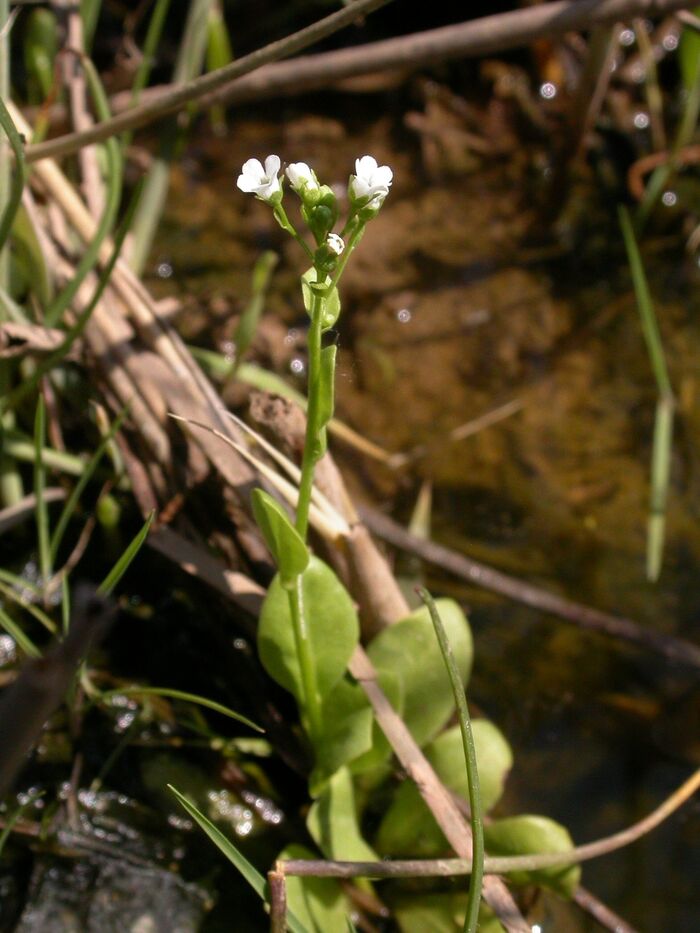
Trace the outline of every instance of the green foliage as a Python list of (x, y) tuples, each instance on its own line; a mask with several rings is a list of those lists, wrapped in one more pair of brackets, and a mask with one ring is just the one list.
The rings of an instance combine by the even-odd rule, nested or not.
[(147, 536), (154, 517), (154, 512), (151, 512), (140, 530), (134, 537), (98, 588), (98, 592), (103, 595), (109, 595), (120, 580), (140, 550)]
[(316, 764), (310, 783), (311, 796), (316, 796), (326, 779), (336, 772), (341, 766), (358, 758), (371, 749), (373, 738), (373, 712), (363, 691), (359, 685), (351, 683), (347, 676), (340, 680), (324, 699), (321, 707), (322, 729), (315, 740)]
[(252, 492), (252, 505), (255, 518), (278, 568), (280, 580), (285, 589), (292, 588), (298, 575), (302, 574), (308, 565), (310, 556), (305, 543), (291, 522), (284, 509), (272, 496), (258, 488)]
[[(682, 79), (685, 87), (688, 92), (692, 91), (700, 80), (700, 33), (686, 25), (681, 33), (678, 49), (678, 55)], [(700, 16), (700, 6), (694, 10), (696, 16)]]
[[(546, 817), (535, 815), (521, 815), (497, 820), (485, 827), (485, 834), (487, 849), (490, 855), (499, 855), (503, 856), (566, 852), (573, 848), (573, 843), (567, 830), (560, 824)], [(575, 864), (571, 866), (553, 867), (531, 871), (510, 872), (508, 878), (515, 884), (537, 884), (549, 888), (565, 897), (571, 897), (580, 882), (581, 868)]]
[[(437, 734), (454, 712), (455, 704), (451, 686), (446, 674), (440, 648), (436, 640), (429, 612), (426, 607), (421, 607), (409, 616), (379, 633), (368, 647), (367, 652), (377, 669), (393, 671), (401, 676), (404, 696), (404, 719), (416, 742), (421, 746)], [(453, 651), (462, 682), (466, 684), (471, 669), (473, 650), (471, 631), (461, 608), (451, 599), (438, 599), (436, 604)]]
[[(353, 601), (330, 567), (313, 555), (301, 577), (303, 604), (306, 608), (307, 637), (310, 645), (318, 695), (323, 700), (341, 679), (359, 639), (359, 623)], [(272, 582), (264, 601), (259, 621), (258, 636), (258, 651), (263, 665), (271, 677), (294, 695), (299, 702), (303, 702), (304, 692), (287, 590), (283, 586), (278, 574)]]
[(59, 45), (58, 28), (55, 12), (44, 8), (37, 8), (28, 13), (25, 26), (23, 47), (25, 67), (27, 72), (29, 88), (29, 98), (32, 103), (38, 104), (48, 97), (52, 89), (54, 78), (54, 61)]
[(318, 438), (314, 453), (316, 461), (325, 454), (327, 447), (327, 425), (333, 416), (334, 408), (334, 385), (337, 348), (334, 344), (321, 350), (320, 359), (317, 420)]
[[(435, 857), (449, 850), (449, 845), (413, 782), (405, 781), (400, 785), (380, 825), (375, 843), (380, 854), (400, 857)], [(502, 793), (506, 778), (512, 765), (512, 752), (502, 733), (488, 720), (471, 721), (477, 760), (483, 808), (486, 813), (496, 804)], [(468, 796), (468, 785), (460, 729), (455, 726), (439, 736), (424, 749), (427, 758), (446, 787), (466, 800)]]
[(363, 839), (359, 828), (356, 810), (352, 776), (347, 768), (340, 768), (330, 780), (321, 795), (310, 808), (307, 820), (307, 827), (312, 837), (327, 858), (339, 860), (372, 861), (377, 859), (376, 853)]
[[(290, 909), (309, 930), (315, 933), (330, 933), (345, 929), (345, 917), (349, 906), (340, 884), (337, 880), (329, 878), (320, 878), (288, 876), (286, 880), (287, 901)], [(287, 847), (280, 855), (279, 859), (313, 859), (317, 855), (303, 846), (294, 844)]]
[[(338, 289), (334, 285), (324, 298), (322, 325), (322, 330), (327, 330), (333, 327), (337, 321), (340, 314), (341, 307)], [(312, 290), (311, 285), (317, 284), (317, 273), (313, 266), (302, 275), (301, 279), (303, 303), (308, 315), (312, 314)], [(325, 278), (324, 286), (330, 286), (331, 282), (330, 276)]]

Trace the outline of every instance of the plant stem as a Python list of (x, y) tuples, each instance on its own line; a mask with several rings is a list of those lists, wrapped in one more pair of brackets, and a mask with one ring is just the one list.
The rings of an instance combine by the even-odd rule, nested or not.
[(303, 588), (302, 575), (298, 575), (295, 580), (293, 589), (288, 590), (290, 612), (292, 619), (295, 643), (300, 670), (302, 687), (304, 695), (301, 704), (308, 718), (308, 730), (312, 744), (320, 732), (321, 718), (320, 703), (316, 686), (316, 681), (311, 648), (308, 636), (303, 595)]
[(309, 361), (307, 423), (296, 517), (296, 528), (302, 538), (306, 541), (314, 469), (316, 456), (315, 452), (318, 430), (318, 415), (321, 357), (321, 335), (324, 304), (325, 299), (321, 293), (312, 286), (311, 291), (311, 324), (308, 337), (308, 357)]

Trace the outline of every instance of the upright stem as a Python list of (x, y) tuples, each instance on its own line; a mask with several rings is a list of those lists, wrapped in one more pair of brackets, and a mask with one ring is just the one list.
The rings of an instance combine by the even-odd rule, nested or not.
[(318, 413), (320, 382), (322, 320), (324, 305), (324, 296), (311, 287), (311, 325), (308, 337), (308, 395), (307, 422), (296, 518), (296, 528), (302, 538), (306, 540), (315, 460), (315, 453), (318, 431)]
[(312, 744), (320, 733), (321, 719), (320, 699), (318, 695), (312, 653), (307, 630), (303, 592), (302, 575), (298, 575), (295, 581), (294, 588), (288, 591), (289, 604), (292, 620), (295, 643), (300, 670), (302, 687), (304, 695), (302, 705), (308, 717), (308, 728)]

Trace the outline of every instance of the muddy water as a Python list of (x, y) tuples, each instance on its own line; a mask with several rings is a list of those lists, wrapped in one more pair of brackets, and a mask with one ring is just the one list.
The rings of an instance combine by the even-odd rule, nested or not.
[[(369, 152), (395, 170), (395, 184), (381, 215), (369, 228), (343, 280), (344, 313), (339, 332), (338, 414), (357, 430), (390, 452), (422, 451), (399, 473), (338, 448), (357, 492), (406, 520), (421, 480), (430, 479), (434, 489), (433, 538), (558, 592), (664, 631), (698, 639), (700, 536), (700, 473), (698, 469), (700, 338), (697, 262), (685, 255), (673, 215), (661, 219), (668, 233), (651, 241), (648, 268), (678, 403), (665, 559), (661, 582), (651, 586), (644, 577), (647, 496), (655, 391), (611, 202), (585, 177), (555, 225), (538, 221), (537, 202), (548, 165), (520, 154), (475, 163), (383, 119), (358, 128), (326, 117), (293, 115), (285, 120), (242, 119), (224, 139), (193, 145), (174, 179), (173, 194), (151, 268), (160, 270), (162, 295), (186, 294), (180, 327), (196, 344), (225, 346), (248, 294), (250, 267), (263, 248), (277, 248), (283, 257), (253, 353), (303, 387), (303, 328), (296, 282), (304, 266), (296, 246), (283, 241), (266, 207), (237, 193), (234, 180), (244, 158), (278, 152), (284, 161), (308, 160), (324, 182), (344, 182), (356, 156)], [(478, 645), (473, 697), (503, 728), (517, 753), (504, 807), (515, 812), (543, 812), (563, 821), (581, 843), (616, 830), (653, 808), (700, 760), (700, 697), (695, 683), (652, 657), (588, 636), (429, 571), (432, 588), (453, 593), (469, 604)], [(692, 804), (646, 841), (585, 868), (584, 882), (641, 930), (697, 930), (700, 812)], [(449, 440), (454, 429), (514, 399), (521, 407), (508, 418), (464, 440)], [(598, 929), (579, 914), (547, 902), (542, 908), (542, 930)]]

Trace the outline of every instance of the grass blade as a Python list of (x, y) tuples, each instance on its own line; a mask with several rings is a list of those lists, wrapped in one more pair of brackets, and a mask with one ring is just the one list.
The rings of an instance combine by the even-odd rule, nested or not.
[(121, 426), (128, 410), (125, 406), (114, 421), (109, 431), (104, 437), (85, 467), (83, 472), (75, 486), (68, 497), (52, 535), (50, 546), (52, 560), (55, 561), (65, 530), (76, 507), (82, 493), (104, 454), (110, 442)]
[(474, 933), (477, 927), (483, 875), (484, 853), (483, 819), (475, 748), (465, 693), (457, 666), (441, 620), (433, 599), (429, 592), (423, 588), (418, 588), (418, 592), (429, 611), (435, 630), (452, 688), (457, 709), (464, 750), (468, 781), (473, 850), (472, 855), (472, 872), (464, 927), (465, 933)]
[(260, 733), (266, 731), (246, 717), (217, 702), (201, 696), (177, 689), (147, 686), (134, 686), (111, 690), (100, 694), (99, 699), (104, 700), (113, 696), (130, 695), (152, 695), (181, 700), (212, 710), (237, 721)]
[(27, 175), (27, 171), (22, 140), (2, 98), (0, 98), (0, 124), (6, 135), (15, 158), (15, 171), (0, 222), (0, 250), (3, 249), (12, 227), (14, 219), (21, 202), (22, 193)]
[[(263, 901), (267, 902), (267, 884), (265, 879), (228, 838), (191, 803), (187, 798), (171, 785), (168, 785), (169, 790), (175, 795), (178, 801), (191, 817), (209, 837), (219, 849), (238, 870)], [(309, 933), (308, 929), (288, 910), (287, 924), (292, 933)]]
[(665, 533), (665, 515), (670, 476), (675, 401), (657, 320), (641, 257), (628, 212), (623, 206), (619, 208), (619, 218), (631, 272), (638, 310), (654, 376), (656, 381), (658, 393), (653, 440), (647, 543), (646, 574), (649, 580), (656, 581), (661, 571)]
[(114, 240), (113, 250), (99, 277), (94, 293), (88, 303), (78, 316), (74, 324), (66, 331), (66, 335), (61, 344), (36, 366), (32, 375), (13, 390), (0, 404), (0, 411), (14, 408), (35, 388), (42, 376), (51, 371), (70, 350), (75, 340), (79, 338), (85, 329), (110, 280), (111, 274), (119, 256), (142, 191), (142, 185), (140, 181), (135, 189), (128, 208)]
[(235, 348), (235, 357), (232, 375), (236, 375), (237, 370), (255, 335), (262, 312), (267, 291), (272, 273), (279, 260), (278, 254), (267, 250), (257, 261), (253, 269), (252, 280), (251, 297), (242, 314), (233, 337)]
[(51, 554), (49, 542), (49, 527), (47, 503), (44, 498), (44, 490), (46, 486), (46, 471), (43, 459), (43, 451), (45, 440), (45, 406), (43, 396), (39, 395), (37, 404), (34, 427), (34, 491), (36, 503), (35, 509), (37, 532), (40, 574), (42, 586), (46, 586), (51, 575)]
[(25, 634), (21, 628), (4, 610), (0, 608), (0, 628), (4, 629), (14, 640), (27, 657), (33, 658), (37, 658), (41, 657), (41, 652), (31, 639)]
[[(87, 247), (77, 267), (73, 278), (52, 302), (45, 315), (45, 326), (50, 327), (57, 324), (72, 301), (84, 280), (97, 263), (102, 244), (112, 229), (116, 218), (121, 199), (122, 187), (123, 163), (120, 146), (116, 138), (110, 138), (105, 144), (107, 189), (105, 207), (99, 222), (94, 238)], [(99, 120), (109, 119), (110, 114), (107, 99), (94, 66), (88, 58), (82, 57), (82, 63)]]
[(98, 587), (98, 594), (107, 596), (111, 593), (126, 571), (142, 546), (147, 536), (156, 511), (152, 511), (148, 517), (140, 530), (132, 540), (109, 573)]

